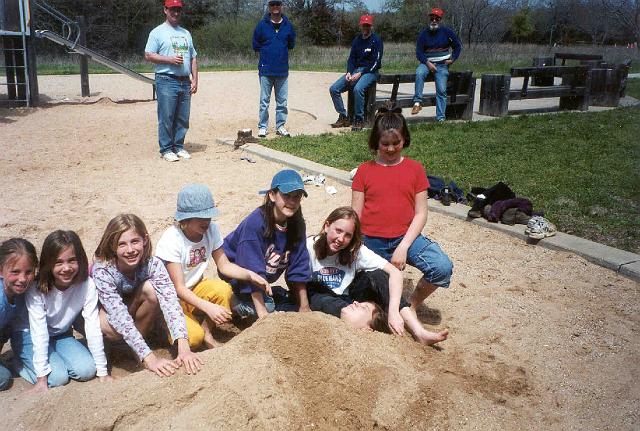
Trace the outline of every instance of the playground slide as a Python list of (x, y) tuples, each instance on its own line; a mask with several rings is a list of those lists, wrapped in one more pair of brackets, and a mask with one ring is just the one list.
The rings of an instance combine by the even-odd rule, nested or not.
[(124, 66), (88, 48), (73, 42), (52, 31), (46, 30), (36, 30), (35, 32), (37, 37), (46, 38), (54, 42), (64, 46), (73, 51), (86, 56), (99, 63), (116, 71), (148, 84), (155, 85), (155, 81)]

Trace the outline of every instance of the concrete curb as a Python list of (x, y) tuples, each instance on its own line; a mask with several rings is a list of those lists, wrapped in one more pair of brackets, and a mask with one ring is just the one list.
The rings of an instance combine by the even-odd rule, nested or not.
[[(473, 219), (466, 217), (470, 207), (465, 205), (455, 204), (444, 206), (437, 200), (431, 200), (429, 207), (432, 211), (463, 220), (519, 238), (531, 244), (538, 245), (550, 249), (572, 252), (598, 265), (615, 271), (619, 274), (636, 281), (640, 282), (640, 255), (611, 247), (578, 237), (559, 232), (555, 236), (539, 240), (533, 240), (524, 234), (524, 227), (520, 225), (511, 226), (499, 223), (492, 223), (483, 218)], [(321, 174), (343, 185), (350, 186), (351, 180), (348, 172), (327, 166), (256, 144), (246, 144), (239, 148), (249, 153), (267, 160), (274, 161), (311, 174)], [(218, 144), (234, 146), (234, 139), (216, 139)]]

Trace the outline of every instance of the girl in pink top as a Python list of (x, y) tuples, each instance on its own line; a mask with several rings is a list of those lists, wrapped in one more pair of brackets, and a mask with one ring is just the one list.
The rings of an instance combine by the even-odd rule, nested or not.
[(453, 264), (437, 243), (422, 235), (427, 219), (428, 210), (427, 199), (427, 190), (429, 184), (423, 165), (402, 155), (402, 150), (410, 145), (410, 137), (406, 122), (399, 109), (381, 109), (376, 117), (368, 142), (375, 159), (360, 165), (354, 178), (352, 186), (352, 206), (361, 218), (364, 244), (370, 249), (388, 260), (399, 269), (404, 270), (407, 263), (419, 269), (423, 274), (410, 299), (410, 304), (414, 310), (438, 287), (449, 287)]

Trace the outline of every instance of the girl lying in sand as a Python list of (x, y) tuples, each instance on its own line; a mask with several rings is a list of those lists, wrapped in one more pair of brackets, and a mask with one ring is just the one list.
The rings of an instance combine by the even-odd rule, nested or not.
[(406, 326), (416, 341), (429, 345), (445, 340), (449, 333), (446, 329), (438, 333), (427, 331), (417, 318), (415, 312), (402, 297), (402, 274), (397, 268), (362, 244), (359, 217), (351, 207), (340, 207), (331, 212), (325, 221), (318, 235), (307, 238), (307, 249), (310, 256), (312, 279), (308, 286), (310, 308), (315, 311), (321, 311), (338, 317), (354, 328), (382, 331), (402, 335)]

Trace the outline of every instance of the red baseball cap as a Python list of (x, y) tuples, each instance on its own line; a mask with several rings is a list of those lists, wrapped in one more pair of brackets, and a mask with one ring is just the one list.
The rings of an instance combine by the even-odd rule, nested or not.
[(166, 8), (178, 7), (182, 8), (183, 6), (183, 4), (181, 0), (165, 0), (164, 5)]
[(444, 12), (442, 9), (438, 8), (432, 8), (431, 12), (429, 14), (430, 16), (435, 15), (433, 16), (438, 16), (439, 18), (443, 18), (444, 14)]
[(360, 25), (364, 25), (362, 24), (371, 25), (372, 27), (374, 19), (372, 15), (363, 15), (360, 17), (359, 24)]

